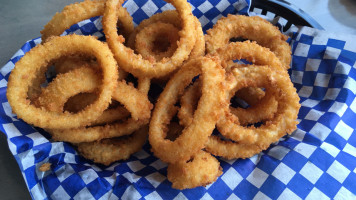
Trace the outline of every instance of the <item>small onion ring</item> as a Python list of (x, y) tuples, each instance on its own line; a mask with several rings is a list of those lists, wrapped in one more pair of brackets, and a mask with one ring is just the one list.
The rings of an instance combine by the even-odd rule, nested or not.
[(206, 44), (207, 52), (211, 53), (224, 46), (229, 43), (230, 38), (239, 37), (255, 41), (261, 46), (269, 48), (281, 61), (285, 69), (290, 68), (291, 56), (291, 49), (290, 45), (286, 41), (288, 37), (281, 33), (276, 26), (274, 26), (269, 22), (261, 17), (255, 16), (250, 17), (241, 15), (229, 15), (220, 19), (219, 19), (212, 29), (207, 31), (206, 40)]
[[(223, 98), (223, 87), (224, 71), (218, 63), (221, 62), (215, 58), (201, 57), (203, 58), (193, 59), (184, 64), (178, 72), (169, 81), (158, 99), (150, 122), (149, 139), (153, 151), (155, 155), (165, 162), (174, 163), (180, 160), (185, 161), (189, 159), (201, 149), (203, 148), (205, 143), (215, 127), (215, 124), (220, 114)], [(202, 81), (202, 97), (201, 97), (194, 115), (192, 123), (184, 129), (181, 135), (174, 141), (166, 140), (165, 124), (169, 124), (170, 120), (173, 116), (169, 114), (174, 113), (174, 103), (178, 100), (178, 96), (184, 91), (184, 87), (189, 84), (194, 77), (200, 73), (202, 73), (201, 77)]]
[(120, 160), (125, 160), (129, 158), (132, 154), (137, 152), (140, 150), (147, 140), (148, 131), (148, 127), (146, 126), (136, 131), (131, 135), (126, 137), (122, 137), (106, 139), (101, 140), (96, 142), (84, 143), (77, 144), (77, 148), (79, 153), (84, 157), (88, 159), (92, 160), (96, 163), (100, 163), (106, 165), (108, 165), (113, 162)]
[[(14, 113), (20, 118), (30, 124), (44, 128), (53, 128), (57, 129), (64, 128), (74, 128), (86, 125), (98, 118), (101, 114), (108, 106), (111, 100), (111, 97), (116, 85), (116, 81), (118, 78), (118, 68), (112, 54), (107, 45), (90, 36), (68, 35), (69, 36), (55, 37), (42, 45), (39, 45), (32, 49), (17, 62), (9, 78), (7, 93), (7, 97)], [(29, 103), (27, 96), (28, 87), (35, 78), (36, 72), (44, 66), (47, 66), (50, 61), (66, 55), (71, 55), (77, 53), (87, 54), (95, 56), (102, 70), (102, 83), (99, 88), (98, 98), (94, 103), (87, 107), (82, 111), (75, 114), (51, 112), (37, 108)]]
[[(97, 98), (97, 94), (95, 92), (93, 93), (81, 93), (70, 98), (68, 100), (65, 104), (63, 109), (66, 111), (74, 113), (78, 112), (83, 109), (87, 106), (94, 102)], [(119, 120), (123, 120), (129, 118), (130, 114), (128, 110), (122, 106), (117, 106), (117, 107), (106, 109), (100, 117), (93, 122), (92, 121), (91, 126), (101, 125), (114, 122)]]
[[(127, 46), (133, 49), (135, 48), (135, 41), (138, 33), (140, 32), (146, 27), (157, 22), (159, 22), (171, 24), (179, 30), (181, 30), (182, 27), (179, 18), (178, 12), (175, 10), (166, 10), (161, 13), (157, 13), (153, 15), (149, 18), (142, 21), (134, 30), (128, 39), (127, 44)], [(197, 38), (196, 37), (196, 42), (189, 56), (189, 58), (194, 58), (205, 55), (205, 40), (203, 31), (200, 23), (198, 19), (194, 16), (195, 25), (195, 29)]]
[[(157, 22), (147, 26), (138, 33), (136, 37), (135, 48), (138, 53), (145, 59), (153, 60), (151, 62), (160, 61), (164, 58), (170, 58), (177, 49), (177, 42), (179, 38), (178, 34), (179, 30), (171, 24), (159, 22)], [(156, 41), (160, 39), (168, 44), (163, 45), (167, 48), (164, 50), (160, 50), (155, 48), (160, 44), (156, 44)]]
[(196, 154), (192, 160), (188, 162), (184, 161), (180, 161), (176, 163), (168, 165), (167, 172), (167, 177), (170, 182), (172, 182), (172, 186), (173, 188), (181, 190), (189, 188), (194, 188), (200, 186), (204, 186), (209, 184), (215, 181), (222, 173), (219, 161), (209, 153), (204, 151), (200, 151), (200, 152)]
[[(116, 137), (130, 134), (141, 127), (142, 125), (147, 124), (150, 117), (150, 110), (152, 106), (147, 97), (132, 86), (121, 81), (117, 82), (117, 87), (113, 94), (113, 99), (123, 104), (127, 110), (131, 112), (131, 118), (124, 122), (123, 123), (119, 122), (112, 124), (108, 124), (104, 126), (87, 127), (81, 127), (73, 129), (46, 129), (52, 135), (54, 140), (61, 141), (67, 141), (75, 143), (96, 141), (105, 138)], [(44, 89), (38, 99), (38, 103), (40, 106), (55, 112), (62, 112), (65, 103), (70, 97), (82, 92), (88, 92), (96, 90), (100, 82), (100, 76), (96, 73), (94, 69), (86, 67), (82, 67), (60, 75), (50, 83), (48, 87)], [(112, 109), (104, 111), (103, 118), (110, 114), (111, 110)], [(101, 116), (97, 119), (100, 120)], [(101, 121), (105, 121), (102, 118)]]
[(161, 77), (167, 75), (176, 69), (187, 59), (193, 48), (196, 40), (195, 30), (190, 27), (194, 27), (194, 20), (189, 3), (184, 0), (169, 1), (177, 10), (181, 18), (183, 24), (182, 29), (179, 33), (181, 37), (180, 38), (177, 50), (168, 62), (158, 62), (152, 63), (142, 58), (142, 56), (135, 54), (132, 49), (124, 46), (123, 41), (117, 33), (115, 26), (118, 18), (117, 13), (117, 8), (122, 6), (123, 0), (107, 0), (102, 22), (104, 31), (108, 44), (113, 52), (117, 61), (119, 62), (123, 69), (133, 74), (134, 76), (139, 77), (145, 76), (153, 78), (154, 77)]
[[(265, 121), (271, 119), (277, 111), (278, 102), (275, 99), (269, 92), (267, 96), (262, 98), (261, 101), (250, 107), (246, 109), (240, 108), (235, 108), (230, 105), (230, 112), (236, 116), (240, 125), (245, 126), (247, 125)], [(187, 88), (180, 100), (180, 104), (181, 106), (178, 112), (179, 123), (183, 126), (186, 126), (190, 124), (192, 120), (194, 112), (196, 108), (197, 103), (201, 95), (200, 87), (200, 81), (198, 81)], [(226, 80), (227, 85), (232, 85), (231, 81)], [(228, 96), (228, 100), (232, 99)], [(261, 112), (262, 109), (265, 112)], [(244, 87), (240, 90), (245, 89)], [(234, 94), (233, 92), (230, 96)]]

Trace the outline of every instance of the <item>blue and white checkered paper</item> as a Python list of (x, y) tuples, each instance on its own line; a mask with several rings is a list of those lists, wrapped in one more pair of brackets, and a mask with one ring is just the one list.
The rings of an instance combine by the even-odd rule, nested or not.
[[(12, 113), (6, 98), (7, 81), (14, 64), (29, 50), (41, 42), (39, 38), (27, 42), (0, 71), (0, 113), (1, 131), (7, 135), (9, 147), (20, 167), (33, 199), (202, 199), (343, 199), (356, 199), (356, 136), (355, 132), (356, 106), (355, 94), (356, 90), (356, 36), (336, 35), (308, 28), (302, 28), (292, 35), (291, 40), (293, 56), (291, 78), (301, 98), (302, 105), (298, 118), (300, 122), (296, 131), (291, 135), (285, 137), (265, 151), (249, 159), (227, 160), (219, 159), (224, 173), (216, 182), (207, 186), (179, 191), (171, 188), (171, 184), (166, 177), (166, 165), (150, 153), (148, 144), (139, 152), (133, 155), (129, 160), (115, 163), (108, 167), (97, 165), (80, 157), (69, 143), (48, 141), (48, 134), (41, 130), (37, 130), (20, 120)], [(222, 16), (232, 13), (247, 14), (250, 1), (233, 1), (229, 0), (217, 1), (208, 1), (190, 1), (193, 7), (193, 12), (200, 20), (205, 30), (209, 28)], [(159, 1), (150, 1), (143, 3), (137, 0), (125, 2), (137, 25), (143, 19), (155, 13), (172, 7)], [(104, 35), (101, 30), (101, 18), (97, 17), (77, 24), (65, 33)], [(47, 162), (51, 163), (51, 170), (44, 172), (38, 170), (41, 165)]]

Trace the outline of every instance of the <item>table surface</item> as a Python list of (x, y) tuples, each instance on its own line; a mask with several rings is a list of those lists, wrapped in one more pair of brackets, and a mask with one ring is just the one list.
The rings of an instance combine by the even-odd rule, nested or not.
[[(26, 41), (40, 36), (39, 32), (54, 14), (62, 9), (66, 5), (75, 2), (80, 2), (75, 0), (46, 0), (38, 1), (34, 0), (16, 1), (0, 0), (0, 22), (1, 26), (0, 37), (0, 66), (3, 66), (12, 56)], [(356, 34), (356, 0), (351, 0), (286, 0), (303, 10), (318, 22), (325, 30), (335, 32)], [(28, 192), (20, 170), (13, 156), (9, 151), (5, 135), (0, 132), (0, 193), (1, 199), (29, 199), (31, 198)]]

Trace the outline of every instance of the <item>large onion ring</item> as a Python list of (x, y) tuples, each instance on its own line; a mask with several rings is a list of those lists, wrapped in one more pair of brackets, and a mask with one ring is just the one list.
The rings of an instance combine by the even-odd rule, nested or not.
[(194, 27), (194, 20), (189, 3), (184, 0), (176, 0), (171, 2), (178, 12), (183, 24), (180, 34), (180, 38), (177, 50), (168, 62), (158, 62), (152, 63), (142, 58), (142, 56), (135, 54), (132, 49), (124, 46), (121, 39), (117, 33), (115, 24), (116, 24), (118, 18), (117, 13), (117, 8), (122, 6), (123, 0), (108, 0), (106, 3), (103, 19), (103, 28), (109, 45), (114, 54), (117, 61), (122, 65), (123, 69), (131, 73), (137, 77), (147, 76), (148, 77), (161, 77), (167, 75), (176, 69), (187, 59), (193, 48), (196, 40), (195, 30), (190, 27)]
[(291, 56), (291, 48), (286, 41), (287, 37), (278, 30), (278, 28), (260, 17), (256, 16), (251, 17), (240, 15), (229, 15), (220, 19), (219, 19), (212, 29), (208, 29), (206, 37), (206, 48), (208, 53), (211, 53), (224, 46), (229, 43), (230, 38), (239, 37), (255, 41), (261, 46), (269, 48), (281, 61), (286, 69), (290, 68)]
[(274, 71), (267, 67), (261, 66), (251, 66), (249, 67), (232, 69), (237, 82), (236, 85), (232, 90), (238, 90), (244, 86), (253, 84), (253, 86), (261, 87), (262, 85), (266, 87), (267, 91), (273, 94), (278, 102), (278, 107), (277, 112), (271, 120), (269, 120), (264, 124), (257, 128), (253, 126), (245, 127), (234, 123), (236, 120), (229, 110), (229, 107), (225, 107), (225, 115), (219, 119), (217, 125), (221, 134), (232, 140), (247, 144), (256, 144), (264, 147), (265, 141), (272, 140), (277, 140), (286, 133), (290, 133), (296, 129), (297, 121), (296, 121), (299, 108), (300, 109), (299, 98), (294, 87), (289, 78), (282, 74), (278, 74), (279, 72)]
[[(71, 4), (64, 7), (64, 8), (60, 13), (56, 13), (49, 22), (45, 25), (43, 30), (41, 31), (42, 37), (42, 43), (46, 42), (49, 38), (54, 36), (58, 36), (73, 25), (79, 22), (92, 17), (103, 15), (104, 11), (105, 5), (106, 0), (85, 0), (85, 1), (78, 3)], [(117, 24), (119, 28), (119, 34), (122, 34), (126, 37), (128, 37), (134, 29), (133, 19), (124, 7), (119, 7), (117, 11), (118, 19)], [(68, 71), (71, 67), (74, 68), (79, 61), (78, 56), (74, 56), (74, 60), (71, 57), (67, 58), (62, 58), (56, 61), (55, 65), (56, 71)], [(40, 86), (46, 78), (43, 76), (44, 72), (40, 72), (36, 77), (41, 77), (36, 80), (34, 85), (30, 88), (29, 93), (30, 99), (34, 99), (38, 95), (37, 91), (39, 91)], [(127, 72), (124, 71), (119, 68), (119, 80), (123, 79), (127, 76)]]
[[(32, 49), (16, 63), (15, 67), (9, 78), (7, 93), (7, 97), (14, 113), (20, 118), (30, 124), (44, 128), (74, 128), (86, 125), (98, 118), (101, 114), (108, 106), (111, 101), (111, 97), (116, 85), (118, 77), (118, 68), (112, 54), (107, 45), (97, 40), (93, 36), (88, 36), (68, 35), (70, 36), (56, 37), (42, 45), (39, 45)], [(28, 87), (35, 78), (36, 72), (44, 66), (47, 66), (50, 61), (66, 55), (77, 54), (75, 53), (87, 54), (95, 56), (102, 70), (102, 80), (99, 89), (98, 98), (94, 103), (87, 107), (82, 111), (75, 114), (67, 113), (49, 112), (36, 107), (30, 104), (27, 98)]]
[[(215, 124), (221, 112), (221, 108), (223, 100), (223, 87), (224, 71), (218, 63), (220, 62), (207, 57), (194, 59), (187, 62), (172, 78), (167, 84), (164, 90), (161, 94), (158, 100), (150, 122), (149, 139), (153, 151), (155, 155), (165, 162), (174, 163), (180, 160), (186, 161), (203, 148), (205, 143), (215, 127)], [(183, 93), (184, 89), (198, 73), (201, 73), (202, 89), (202, 97), (201, 97), (194, 115), (192, 123), (184, 129), (182, 133), (175, 141), (171, 141), (165, 138), (165, 124), (169, 124), (172, 115), (174, 104), (178, 99), (179, 95)]]

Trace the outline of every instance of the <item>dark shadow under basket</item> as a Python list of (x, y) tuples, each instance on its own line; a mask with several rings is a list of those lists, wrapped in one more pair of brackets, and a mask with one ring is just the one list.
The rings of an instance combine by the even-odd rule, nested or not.
[[(276, 15), (273, 17), (275, 18), (279, 17), (285, 20), (285, 24), (282, 27), (281, 31), (285, 32), (286, 31), (293, 25), (307, 26), (312, 27), (318, 29), (324, 30), (320, 24), (318, 23), (312, 18), (302, 10), (283, 0), (252, 0), (250, 10), (251, 12), (255, 12), (262, 15), (272, 14)], [(255, 11), (259, 11), (260, 9), (260, 13)]]

